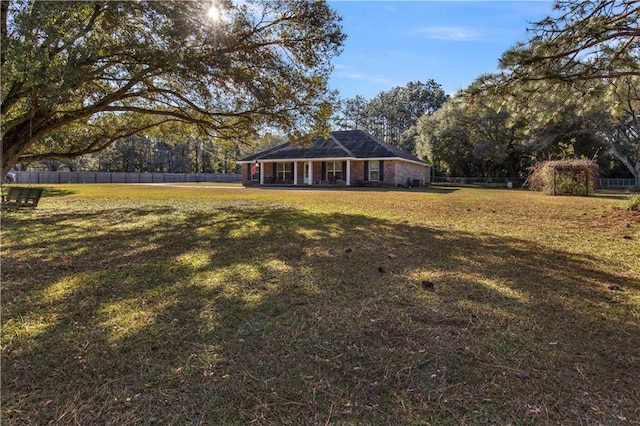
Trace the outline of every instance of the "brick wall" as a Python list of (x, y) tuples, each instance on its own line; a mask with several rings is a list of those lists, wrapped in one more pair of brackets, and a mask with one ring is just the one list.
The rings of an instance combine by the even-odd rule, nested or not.
[(399, 184), (403, 185), (407, 184), (407, 180), (413, 181), (418, 180), (421, 186), (428, 182), (428, 167), (412, 163), (401, 161), (393, 161), (394, 173), (394, 186)]
[(384, 185), (396, 186), (397, 182), (396, 181), (396, 169), (395, 165), (396, 161), (388, 160), (383, 161), (384, 173)]
[(364, 183), (364, 161), (351, 161), (351, 176), (350, 174), (351, 181), (351, 185), (356, 185)]
[(419, 180), (421, 186), (428, 182), (428, 167), (422, 165), (411, 163), (405, 161), (391, 160), (384, 160), (384, 182), (380, 182), (384, 185), (388, 186), (407, 185), (407, 178), (412, 182), (415, 180)]
[(249, 174), (249, 170), (251, 166), (251, 164), (241, 164), (241, 180), (243, 185), (249, 185), (258, 183), (260, 182), (255, 182), (251, 181), (251, 178)]

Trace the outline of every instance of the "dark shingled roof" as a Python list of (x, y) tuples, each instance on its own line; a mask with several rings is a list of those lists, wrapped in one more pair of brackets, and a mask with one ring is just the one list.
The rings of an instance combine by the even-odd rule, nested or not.
[(282, 160), (328, 158), (354, 158), (358, 159), (377, 158), (397, 158), (424, 163), (424, 161), (389, 144), (383, 142), (360, 130), (349, 130), (347, 131), (335, 131), (330, 133), (330, 138), (326, 139), (319, 137), (314, 139), (309, 147), (299, 146), (288, 143), (263, 151), (240, 160), (244, 162), (260, 160)]

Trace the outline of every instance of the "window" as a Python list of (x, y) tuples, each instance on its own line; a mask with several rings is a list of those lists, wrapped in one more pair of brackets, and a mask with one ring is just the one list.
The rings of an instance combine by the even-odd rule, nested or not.
[(379, 181), (380, 179), (380, 161), (376, 160), (373, 160), (369, 161), (369, 180), (372, 181)]
[(292, 180), (292, 163), (277, 163), (277, 179), (280, 181), (285, 181)]
[(326, 165), (327, 180), (332, 181), (341, 180), (343, 179), (342, 172), (342, 161), (332, 162), (327, 162)]

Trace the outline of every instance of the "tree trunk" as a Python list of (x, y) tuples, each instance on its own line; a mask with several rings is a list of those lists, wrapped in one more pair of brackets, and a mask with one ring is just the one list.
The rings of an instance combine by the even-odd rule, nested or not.
[[(631, 159), (621, 153), (614, 139), (610, 137), (605, 137), (609, 147), (613, 155), (625, 165), (635, 178), (635, 190), (640, 192), (640, 159), (633, 163)], [(636, 143), (640, 143), (640, 141), (636, 141)]]
[(2, 140), (2, 177), (3, 179), (6, 175), (20, 159), (21, 154), (25, 152), (32, 142), (29, 138), (21, 138), (17, 135), (13, 134), (5, 134)]

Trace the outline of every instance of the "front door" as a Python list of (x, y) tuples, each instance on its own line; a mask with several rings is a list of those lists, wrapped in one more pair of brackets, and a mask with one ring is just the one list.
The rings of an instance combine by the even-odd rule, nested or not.
[(309, 165), (310, 164), (306, 163), (304, 165), (304, 184), (310, 184), (309, 179)]

